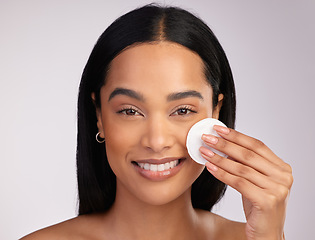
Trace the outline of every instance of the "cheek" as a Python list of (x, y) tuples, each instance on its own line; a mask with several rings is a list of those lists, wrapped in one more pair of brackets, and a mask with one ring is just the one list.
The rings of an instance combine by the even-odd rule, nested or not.
[(126, 158), (131, 149), (139, 142), (136, 128), (132, 128), (126, 124), (122, 124), (118, 121), (110, 120), (106, 119), (103, 123), (105, 137), (106, 151), (109, 163), (113, 170), (120, 169), (116, 167), (122, 164), (122, 163), (127, 161)]
[(181, 146), (179, 147), (184, 150), (187, 157), (188, 158), (186, 163), (187, 167), (186, 170), (188, 171), (184, 174), (188, 174), (186, 175), (191, 177), (187, 179), (187, 183), (191, 183), (191, 179), (197, 179), (202, 172), (204, 168), (204, 166), (197, 163), (191, 159), (188, 153), (188, 151), (186, 147), (186, 139), (189, 131), (192, 126), (198, 121), (211, 116), (207, 115), (209, 114), (207, 113), (200, 115), (200, 120), (199, 118), (194, 120), (193, 122), (189, 122), (185, 124), (179, 124), (175, 126), (174, 127), (174, 136), (176, 136), (177, 143)]

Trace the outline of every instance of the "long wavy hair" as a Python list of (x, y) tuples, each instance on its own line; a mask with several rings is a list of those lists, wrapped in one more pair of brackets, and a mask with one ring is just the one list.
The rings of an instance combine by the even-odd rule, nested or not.
[[(147, 5), (129, 12), (116, 20), (102, 33), (93, 49), (83, 72), (79, 89), (78, 106), (77, 164), (77, 171), (79, 206), (79, 215), (105, 211), (110, 208), (115, 200), (116, 190), (116, 177), (109, 165), (104, 145), (96, 142), (95, 135), (98, 131), (97, 127), (96, 108), (100, 106), (100, 89), (105, 84), (106, 76), (112, 60), (128, 46), (141, 43), (155, 43), (166, 41), (177, 43), (198, 54), (203, 61), (205, 78), (213, 90), (213, 108), (217, 105), (220, 92), (224, 95), (223, 103), (218, 118), (229, 127), (234, 129), (236, 104), (235, 99), (235, 88), (232, 73), (227, 58), (223, 49), (215, 36), (208, 26), (200, 19), (187, 11), (176, 7), (163, 7), (156, 5)], [(211, 210), (214, 204), (220, 200), (225, 192), (227, 186), (215, 178), (205, 169), (192, 185), (192, 192), (191, 196), (193, 207), (206, 210)], [(92, 101), (91, 93), (95, 93), (95, 102)]]

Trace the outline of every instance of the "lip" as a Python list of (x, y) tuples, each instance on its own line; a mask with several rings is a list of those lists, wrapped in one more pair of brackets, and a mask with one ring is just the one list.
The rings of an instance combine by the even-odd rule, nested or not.
[(134, 162), (141, 163), (157, 164), (165, 164), (165, 163), (180, 159), (184, 159), (182, 158), (165, 158), (161, 159), (152, 159), (138, 160)]
[[(142, 176), (147, 179), (153, 181), (162, 181), (167, 179), (175, 175), (179, 172), (182, 167), (184, 162), (185, 162), (186, 158), (182, 157), (183, 158), (170, 158), (156, 159), (152, 159), (138, 160), (133, 162), (137, 162), (132, 164), (137, 172)], [(178, 165), (170, 169), (169, 169), (162, 171), (156, 171), (146, 170), (142, 168), (135, 163), (140, 163), (158, 164), (162, 164), (176, 160), (180, 160)]]

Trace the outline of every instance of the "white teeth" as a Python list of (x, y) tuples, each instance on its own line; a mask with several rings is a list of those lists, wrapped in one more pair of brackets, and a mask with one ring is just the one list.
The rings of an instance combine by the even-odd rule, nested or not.
[(175, 164), (175, 161), (171, 161), (170, 164), (170, 168), (173, 168)]
[(139, 163), (139, 166), (142, 168), (144, 168), (145, 163)]
[(138, 163), (138, 166), (143, 169), (153, 171), (163, 171), (168, 170), (175, 167), (179, 164), (179, 160), (175, 160), (173, 161), (167, 162), (164, 164), (158, 164), (142, 163)]
[(157, 165), (153, 164), (150, 164), (150, 171), (157, 171), (158, 170)]
[(165, 167), (164, 169), (164, 164), (159, 164), (157, 169), (159, 170), (157, 171), (164, 171)]
[(168, 162), (164, 164), (164, 169), (170, 169), (170, 163)]
[[(146, 170), (149, 170), (150, 168), (150, 164), (149, 163), (145, 163), (143, 168)], [(142, 169), (141, 165), (140, 166)]]

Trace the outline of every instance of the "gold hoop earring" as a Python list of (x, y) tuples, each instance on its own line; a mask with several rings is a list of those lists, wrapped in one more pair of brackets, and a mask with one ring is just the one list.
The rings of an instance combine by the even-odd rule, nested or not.
[(98, 135), (100, 135), (100, 133), (99, 131), (96, 135), (96, 141), (99, 143), (104, 143), (105, 142), (105, 138), (102, 138)]

